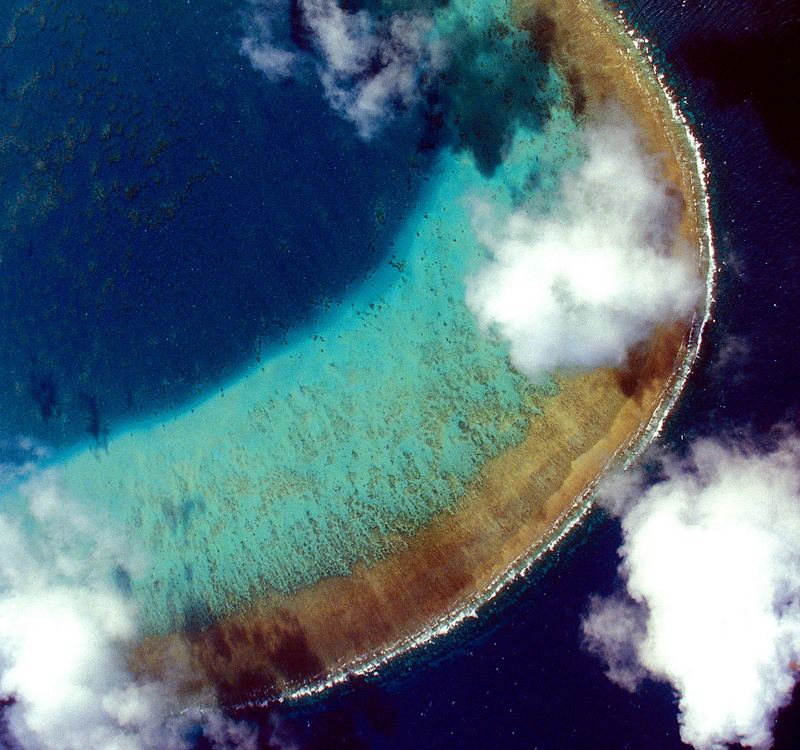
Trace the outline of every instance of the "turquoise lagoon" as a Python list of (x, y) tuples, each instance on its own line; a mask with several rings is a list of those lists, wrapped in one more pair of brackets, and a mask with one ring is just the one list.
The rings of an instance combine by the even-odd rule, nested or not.
[[(319, 304), (314, 320), (292, 330), (284, 342), (265, 345), (255, 365), (208, 389), (205, 395), (164, 416), (132, 419), (113, 428), (105, 445), (90, 442), (56, 452), (48, 462), (67, 497), (119, 526), (146, 564), (124, 575), (141, 609), (144, 629), (151, 633), (201, 625), (237, 609), (258, 594), (272, 590), (288, 593), (327, 576), (346, 574), (356, 562), (378, 559), (441, 512), (452, 511), (487, 460), (521, 441), (544, 396), (556, 387), (547, 381), (533, 385), (510, 368), (503, 345), (482, 334), (464, 303), (465, 280), (485, 258), (471, 228), (470, 199), (481, 198), (503, 211), (526, 202), (539, 210), (549, 210), (562, 172), (580, 162), (582, 145), (558, 75), (551, 70), (539, 95), (550, 111), (541, 128), (518, 122), (498, 164), (489, 169), (470, 150), (445, 144), (432, 159), (415, 204), (391, 239), (391, 255), (340, 298)], [(443, 36), (469, 4), (438, 11)], [(484, 29), (492, 12), (486, 11), (469, 21)]]

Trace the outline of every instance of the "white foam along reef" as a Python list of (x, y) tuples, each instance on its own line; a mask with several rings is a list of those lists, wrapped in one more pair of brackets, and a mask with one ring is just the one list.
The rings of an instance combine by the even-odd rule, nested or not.
[(677, 132), (694, 161), (692, 185), (702, 241), (700, 266), (705, 278), (705, 292), (701, 307), (692, 320), (685, 354), (677, 365), (651, 418), (626, 445), (621, 446), (585, 490), (557, 520), (550, 535), (514, 561), (485, 588), (416, 632), (375, 653), (368, 653), (340, 666), (325, 678), (286, 690), (277, 700), (291, 701), (314, 696), (345, 682), (352, 676), (372, 674), (397, 657), (424, 646), (451, 632), (465, 621), (479, 617), (482, 609), (512, 584), (523, 577), (553, 551), (575, 530), (579, 528), (593, 507), (593, 493), (598, 482), (611, 470), (624, 470), (633, 464), (650, 444), (660, 435), (686, 384), (699, 355), (706, 326), (712, 320), (718, 269), (711, 213), (708, 165), (703, 155), (702, 145), (682, 109), (666, 75), (659, 69), (649, 40), (637, 32), (620, 10), (615, 16), (626, 36), (626, 51), (629, 56), (637, 55), (648, 64), (650, 73), (657, 84), (660, 97), (669, 110)]
[[(536, 157), (543, 201), (576, 154), (580, 138), (566, 109), (556, 109), (545, 133), (519, 132), (495, 179), (487, 180), (478, 176), (468, 154), (444, 153), (439, 174), (434, 174), (416, 212), (396, 242), (404, 254), (395, 260), (408, 267), (398, 275), (397, 268), (385, 268), (353, 295), (316, 332), (304, 330), (274, 358), (165, 422), (136, 422), (129, 431), (111, 436), (108, 456), (85, 448), (68, 456), (54, 456), (51, 464), (64, 472), (69, 493), (76, 497), (88, 489), (88, 500), (122, 513), (150, 513), (144, 504), (159, 501), (165, 516), (156, 522), (150, 517), (139, 532), (145, 547), (158, 532), (158, 523), (176, 527), (152, 548), (167, 555), (176, 569), (153, 572), (154, 580), (134, 581), (135, 593), (156, 595), (150, 616), (156, 632), (174, 626), (166, 606), (176, 598), (165, 583), (174, 575), (182, 595), (197, 594), (202, 606), (215, 594), (219, 595), (211, 614), (225, 611), (225, 591), (210, 592), (202, 583), (227, 578), (226, 560), (233, 560), (228, 582), (241, 575), (244, 594), (250, 589), (255, 558), (240, 546), (241, 539), (250, 540), (251, 534), (231, 533), (239, 557), (228, 555), (211, 523), (198, 540), (207, 557), (217, 556), (216, 569), (195, 565), (185, 583), (178, 567), (187, 557), (186, 526), (209, 511), (223, 518), (263, 519), (263, 514), (242, 507), (237, 482), (246, 477), (249, 458), (248, 441), (263, 455), (265, 437), (257, 429), (270, 425), (270, 413), (263, 405), (281, 405), (269, 388), (283, 387), (284, 381), (328, 364), (316, 351), (335, 352), (324, 340), (348, 333), (343, 329), (371, 330), (377, 341), (386, 339), (385, 324), (394, 331), (402, 320), (378, 308), (405, 310), (405, 300), (427, 300), (424, 321), (457, 318), (462, 333), (458, 346), (464, 357), (483, 357), (483, 363), (465, 359), (464, 373), (479, 364), (496, 378), (499, 400), (492, 410), (493, 417), (509, 412), (509, 398), (520, 416), (528, 416), (536, 404), (527, 400), (525, 380), (505, 370), (505, 358), (500, 348), (480, 335), (464, 306), (447, 302), (447, 296), (463, 301), (463, 276), (483, 251), (468, 243), (468, 211), (458, 200), (471, 189), (485, 190), (503, 207), (509, 207), (515, 194), (525, 193), (532, 159)], [(465, 619), (477, 616), (480, 608), (525, 572), (583, 520), (590, 507), (591, 486), (558, 521), (549, 537), (513, 563), (483, 590), (417, 632), (384, 649), (342, 664), (324, 679), (286, 692), (284, 699), (316, 694), (354, 674), (368, 673), (397, 656), (449, 632)], [(697, 160), (698, 192), (707, 243), (707, 290), (703, 309), (693, 324), (689, 349), (653, 418), (632, 443), (620, 449), (616, 461), (630, 462), (659, 432), (691, 371), (712, 306), (715, 268), (704, 164), (698, 143), (662, 76), (657, 79)], [(240, 420), (244, 414), (251, 434), (243, 439), (237, 427), (223, 454), (205, 438), (217, 440), (225, 419)], [(431, 248), (449, 248), (458, 240), (463, 258), (448, 257), (449, 271), (425, 259), (436, 254)], [(219, 509), (204, 509), (192, 495), (196, 487), (218, 492), (225, 502)], [(238, 473), (223, 487), (208, 464), (207, 456)], [(300, 413), (314, 414), (314, 393), (302, 401)], [(414, 520), (419, 525), (441, 508), (433, 504)], [(511, 442), (518, 438), (519, 429), (501, 424)], [(448, 219), (425, 213), (435, 206), (447, 211)], [(310, 362), (301, 363), (300, 350), (315, 353)], [(262, 371), (284, 373), (270, 380)], [(433, 307), (437, 294), (444, 295), (440, 307)], [(439, 333), (451, 339), (454, 327)], [(290, 519), (295, 530), (304, 518)], [(347, 376), (344, 366), (335, 377)], [(480, 393), (474, 403), (484, 403)], [(175, 454), (166, 461), (165, 451)], [(236, 505), (224, 505), (234, 497)], [(258, 405), (254, 418), (249, 412)]]
[[(440, 512), (455, 507), (486, 461), (522, 441), (551, 383), (532, 383), (511, 368), (503, 344), (483, 335), (465, 304), (465, 280), (485, 258), (485, 250), (471, 230), (470, 195), (476, 194), (504, 212), (529, 202), (544, 211), (556, 198), (564, 171), (581, 164), (585, 143), (565, 95), (563, 79), (549, 66), (538, 95), (551, 110), (544, 124), (531, 128), (519, 124), (494, 173), (483, 174), (470, 151), (443, 149), (428, 177), (428, 186), (395, 241), (396, 257), (313, 329), (307, 329), (234, 382), (162, 422), (138, 422), (110, 437), (107, 453), (87, 449), (54, 459), (67, 492), (91, 506), (108, 509), (139, 543), (150, 564), (141, 574), (131, 576), (131, 588), (140, 610), (143, 635), (155, 635), (203, 625), (237, 611), (260, 592), (272, 590), (289, 593), (331, 575), (346, 575), (357, 560), (368, 563), (389, 552), (398, 537), (409, 536)], [(520, 32), (502, 37), (501, 54), (492, 54), (481, 66), (506, 66), (515, 49), (528, 49)], [(481, 30), (506, 11), (488, 2), (468, 21)]]

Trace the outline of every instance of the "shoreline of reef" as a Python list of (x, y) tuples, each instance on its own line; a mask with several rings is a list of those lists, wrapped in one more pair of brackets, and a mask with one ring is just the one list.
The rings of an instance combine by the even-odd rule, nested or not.
[[(588, 119), (610, 99), (619, 100), (641, 129), (651, 153), (666, 153), (664, 173), (680, 191), (686, 205), (680, 233), (698, 256), (698, 270), (706, 284), (706, 296), (688, 330), (684, 324), (660, 330), (639, 365), (634, 393), (626, 394), (616, 371), (604, 370), (560, 382), (562, 392), (548, 403), (544, 424), (532, 424), (524, 444), (487, 463), (485, 474), (458, 511), (414, 535), (401, 550), (368, 567), (359, 564), (350, 576), (324, 580), (293, 595), (274, 595), (200, 633), (147, 639), (137, 650), (131, 663), (139, 673), (163, 672), (176, 649), (196, 684), (213, 683), (228, 703), (254, 703), (250, 696), (261, 694), (264, 700), (301, 698), (319, 693), (353, 675), (369, 673), (396, 657), (444, 635), (468, 619), (529, 570), (579, 526), (591, 507), (591, 493), (603, 474), (632, 462), (658, 435), (682, 391), (700, 349), (704, 327), (711, 317), (716, 269), (704, 163), (701, 148), (672, 91), (641, 38), (597, 0), (559, 0), (548, 5), (549, 18), (542, 41), (569, 83)], [(598, 427), (575, 452), (559, 451), (569, 424), (596, 411)], [(536, 465), (535, 446), (548, 445), (552, 462)], [(530, 12), (530, 2), (517, 2), (516, 13)], [(576, 35), (586, 34), (586, 48), (581, 48)], [(419, 591), (426, 591), (429, 601), (419, 601)], [(262, 691), (259, 682), (271, 685)]]

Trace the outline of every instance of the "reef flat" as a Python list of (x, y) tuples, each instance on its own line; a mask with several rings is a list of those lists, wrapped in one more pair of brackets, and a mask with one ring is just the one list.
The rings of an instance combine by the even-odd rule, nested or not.
[[(637, 451), (667, 415), (696, 352), (710, 297), (691, 322), (662, 327), (618, 368), (528, 378), (516, 370), (506, 342), (487, 333), (468, 302), (469, 285), (492, 253), (476, 217), (479, 204), (498, 216), (559, 213), (562, 184), (589, 160), (586, 131), (615, 106), (627, 111), (672, 192), (682, 231), (672, 247), (708, 283), (712, 266), (702, 172), (691, 136), (633, 40), (604, 8), (584, 2), (517, 3), (453, 0), (408, 13), (407, 3), (375, 2), (362, 15), (402, 48), (409, 38), (431, 57), (409, 106), (383, 111), (386, 130), (370, 140), (343, 102), (313, 76), (319, 56), (278, 85), (244, 62), (241, 11), (237, 0), (186, 9), (165, 1), (135, 15), (125, 6), (92, 6), (99, 26), (57, 4), (37, 2), (13, 16), (7, 43), (0, 50), (20, 75), (5, 81), (3, 228), (4, 339), (8, 351), (0, 448), (30, 446), (78, 512), (122, 531), (135, 554), (107, 576), (136, 609), (143, 641), (129, 656), (137, 674), (162, 675), (188, 689), (212, 686), (229, 702), (315, 691), (450, 629), (555, 543), (584, 514), (592, 485), (607, 467)], [(288, 4), (280, 44), (293, 44), (292, 61), (308, 46), (301, 29), (289, 29)], [(169, 30), (183, 27), (183, 46), (212, 51), (187, 63)], [(448, 65), (430, 63), (439, 40), (450, 41)], [(358, 95), (357, 81), (336, 80), (339, 94)], [(11, 489), (2, 502), (24, 512), (22, 495)], [(171, 89), (194, 90), (194, 74), (204, 95), (173, 98)], [(334, 2), (324, 12), (344, 14)]]
[(482, 176), (468, 157), (444, 153), (416, 210), (396, 239), (397, 256), (317, 325), (264, 355), (262, 364), (168, 421), (139, 422), (110, 440), (108, 451), (81, 450), (58, 466), (63, 486), (71, 496), (91, 499), (98, 511), (112, 506), (114, 516), (142, 543), (149, 562), (145, 573), (131, 577), (146, 632), (164, 633), (176, 628), (200, 629), (269, 590), (290, 596), (322, 579), (346, 575), (356, 562), (373, 562), (406, 544), (405, 540), (441, 513), (456, 509), (487, 459), (523, 442), (531, 419), (542, 412), (541, 401), (557, 387), (547, 380), (534, 386), (509, 366), (502, 344), (483, 335), (464, 303), (464, 279), (483, 254), (469, 230), (469, 204), (462, 199), (474, 188), (493, 189), (495, 201), (510, 203), (512, 192), (523, 192), (532, 155), (538, 157), (540, 174), (557, 173), (570, 158), (575, 125), (565, 113), (540, 134), (522, 133), (491, 181)]
[[(363, 670), (450, 627), (543, 552), (580, 516), (592, 485), (607, 468), (636, 450), (666, 415), (698, 343), (700, 326), (708, 312), (709, 297), (691, 325), (663, 328), (620, 369), (600, 369), (585, 375), (556, 378), (556, 388), (520, 392), (520, 405), (528, 399), (527, 427), (520, 439), (512, 439), (483, 464), (457, 501), (416, 525), (411, 533), (397, 532), (388, 548), (373, 559), (355, 561), (346, 574), (330, 575), (288, 591), (262, 590), (245, 606), (209, 625), (146, 639), (131, 657), (135, 669), (154, 674), (174, 669), (176, 657), (190, 676), (188, 685), (211, 682), (231, 701), (312, 691), (359, 669)], [(663, 173), (683, 198), (682, 237), (672, 252), (691, 252), (697, 261), (698, 275), (708, 279), (712, 262), (702, 174), (689, 135), (648, 63), (615, 17), (597, 3), (559, 2), (514, 4), (513, 23), (528, 34), (541, 55), (552, 62), (568, 88), (569, 118), (589, 119), (611, 100), (620, 103), (644, 134), (648, 152), (661, 156)]]

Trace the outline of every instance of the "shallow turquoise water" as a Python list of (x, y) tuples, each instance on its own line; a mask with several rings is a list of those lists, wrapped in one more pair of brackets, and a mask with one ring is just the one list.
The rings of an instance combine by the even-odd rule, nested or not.
[(561, 166), (573, 124), (565, 117), (550, 132), (526, 139), (521, 133), (512, 154), (492, 181), (481, 177), (468, 157), (444, 153), (420, 207), (398, 238), (396, 246), (408, 248), (320, 325), (265, 359), (260, 366), (170, 421), (141, 426), (112, 438), (107, 452), (85, 449), (61, 466), (66, 490), (112, 510), (144, 545), (150, 564), (145, 575), (133, 581), (149, 627), (159, 630), (232, 608), (255, 591), (272, 588), (286, 592), (325, 576), (346, 573), (354, 561), (371, 559), (385, 551), (396, 534), (413, 532), (437, 513), (453, 507), (485, 460), (524, 438), (528, 419), (537, 412), (537, 390), (509, 367), (502, 346), (481, 335), (463, 302), (465, 277), (483, 255), (472, 237), (465, 197), (476, 189), (507, 205), (523, 186), (532, 153), (538, 154), (543, 175)]
[[(432, 159), (414, 208), (390, 240), (391, 255), (362, 282), (336, 301), (321, 302), (317, 320), (288, 334), (287, 341), (264, 346), (255, 365), (208, 391), (202, 399), (176, 409), (169, 418), (132, 419), (111, 431), (105, 446), (92, 442), (56, 454), (50, 462), (69, 496), (124, 527), (146, 565), (128, 573), (148, 632), (201, 625), (269, 589), (288, 592), (326, 576), (346, 574), (355, 562), (375, 559), (439, 513), (454, 509), (485, 461), (522, 440), (541, 396), (556, 387), (547, 381), (534, 386), (510, 369), (504, 347), (482, 335), (464, 303), (464, 280), (485, 257), (471, 230), (469, 198), (478, 197), (505, 209), (526, 201), (543, 209), (554, 195), (560, 173), (580, 160), (580, 139), (557, 76), (550, 70), (540, 83), (538, 107), (548, 111), (544, 121), (512, 120), (512, 143), (491, 154), (445, 144)], [(461, 2), (436, 11), (441, 36), (467, 31), (477, 39), (504, 15), (503, 8)], [(531, 53), (514, 33), (489, 38), (504, 51), (488, 50), (473, 63), (482, 75), (525, 87), (507, 72)]]

